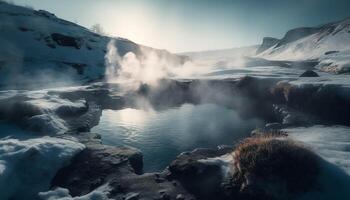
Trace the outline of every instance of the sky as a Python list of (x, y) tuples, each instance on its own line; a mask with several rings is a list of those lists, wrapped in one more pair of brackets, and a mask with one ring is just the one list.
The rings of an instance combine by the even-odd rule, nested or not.
[(141, 44), (174, 52), (200, 51), (204, 50), (221, 49), (260, 44), (264, 36), (268, 36), (280, 38), (290, 29), (305, 26), (313, 26), (343, 19), (350, 16), (350, 0), (9, 0), (16, 4), (49, 11), (64, 19), (77, 23), (88, 28), (97, 23), (101, 25), (107, 34), (128, 39)]

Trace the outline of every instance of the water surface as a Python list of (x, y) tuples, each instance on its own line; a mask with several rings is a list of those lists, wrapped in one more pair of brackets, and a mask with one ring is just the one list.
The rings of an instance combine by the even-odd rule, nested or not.
[(180, 107), (159, 111), (149, 111), (133, 109), (129, 108), (117, 111), (109, 110), (104, 110), (99, 124), (91, 130), (102, 135), (102, 143), (116, 146), (125, 145), (138, 148), (144, 153), (144, 167), (145, 171), (157, 171), (162, 170), (180, 153), (186, 151), (190, 151), (196, 148), (207, 147), (215, 147), (222, 144), (231, 145), (236, 141), (249, 135), (251, 131), (258, 126), (262, 125), (262, 121), (255, 119), (244, 120), (235, 111), (219, 106), (211, 104), (195, 105), (185, 104)]

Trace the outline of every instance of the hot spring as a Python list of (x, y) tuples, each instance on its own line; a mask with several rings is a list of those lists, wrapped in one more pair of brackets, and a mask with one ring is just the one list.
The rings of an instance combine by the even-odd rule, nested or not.
[(220, 145), (232, 145), (239, 140), (250, 135), (250, 132), (257, 127), (263, 125), (263, 122), (257, 119), (242, 119), (236, 111), (220, 106), (212, 104), (203, 104), (199, 105), (185, 104), (181, 106), (160, 111), (150, 111), (128, 108), (120, 110), (104, 110), (99, 124), (91, 130), (101, 135), (103, 144), (118, 146), (129, 146), (137, 148), (141, 150), (144, 156), (144, 171), (146, 172), (163, 170), (179, 154), (185, 151), (190, 151), (196, 148), (214, 148)]

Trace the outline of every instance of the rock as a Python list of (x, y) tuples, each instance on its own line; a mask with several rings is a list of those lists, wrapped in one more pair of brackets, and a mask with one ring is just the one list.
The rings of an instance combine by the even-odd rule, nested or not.
[(78, 132), (76, 133), (66, 134), (63, 136), (68, 137), (73, 137), (79, 141), (81, 143), (87, 146), (97, 145), (102, 143), (101, 141), (101, 137), (100, 135), (96, 133), (86, 132)]
[(65, 124), (65, 122), (61, 119), (53, 115), (47, 114), (43, 114), (41, 115), (36, 115), (24, 120), (25, 126), (28, 130), (34, 131), (44, 135), (53, 135), (64, 134), (68, 129)]
[(221, 186), (224, 178), (221, 169), (220, 165), (205, 163), (207, 162), (200, 162), (204, 159), (219, 157), (228, 153), (228, 152), (232, 152), (232, 148), (230, 149), (197, 149), (191, 152), (181, 154), (170, 164), (169, 169), (171, 178), (180, 182), (182, 186), (186, 188), (190, 192), (194, 194), (198, 199), (220, 199), (222, 191)]
[(57, 45), (71, 47), (75, 47), (76, 49), (80, 49), (81, 46), (83, 41), (81, 38), (77, 38), (65, 35), (58, 33), (52, 33), (51, 36), (52, 40), (56, 42)]
[(89, 87), (81, 88), (76, 90), (68, 91), (51, 91), (50, 94), (59, 95), (59, 97), (73, 101), (84, 99), (90, 104), (92, 102), (96, 105), (100, 106), (101, 109), (111, 109), (116, 110), (125, 107), (126, 103), (125, 97), (115, 94), (111, 93), (109, 87), (117, 87), (119, 86), (106, 85), (102, 84), (104, 85), (90, 85)]
[(328, 51), (324, 53), (324, 55), (328, 55), (332, 54), (339, 53), (339, 51)]
[(267, 129), (271, 129), (275, 130), (282, 129), (283, 128), (281, 124), (276, 122), (274, 123), (269, 123), (265, 125), (266, 130)]
[(315, 72), (311, 70), (307, 70), (301, 74), (300, 77), (319, 77), (319, 75)]
[(64, 117), (68, 126), (69, 130), (70, 133), (83, 132), (89, 132), (91, 128), (97, 125), (98, 125), (100, 118), (102, 115), (102, 110), (100, 106), (95, 104), (94, 102), (89, 102), (86, 110), (84, 109), (85, 112), (81, 113), (79, 114), (81, 115), (70, 116)]
[(58, 171), (58, 172), (52, 182), (52, 186), (57, 186), (69, 189), (73, 196), (86, 194), (90, 192), (94, 189), (102, 185), (110, 176), (120, 176), (125, 173), (126, 174), (138, 172), (139, 173), (142, 169), (143, 161), (141, 152), (135, 149), (127, 148), (119, 148), (102, 145), (91, 145), (75, 156), (70, 165)]
[(138, 200), (140, 195), (138, 194), (140, 193), (129, 193), (125, 195), (125, 200)]
[(289, 112), (293, 114), (289, 117), (287, 117), (283, 110), (282, 112), (284, 116), (283, 118), (290, 118), (286, 121), (293, 121), (293, 125), (296, 121), (301, 124), (308, 121), (314, 123), (331, 123), (347, 125), (350, 124), (350, 122), (346, 113), (350, 113), (350, 95), (349, 97), (350, 90), (349, 88), (331, 84), (328, 85), (324, 84), (308, 84), (296, 85), (286, 82), (280, 82), (271, 88), (271, 93), (277, 106), (285, 108)]
[(118, 176), (112, 177), (114, 178), (109, 179), (110, 184), (114, 189), (118, 184), (123, 186), (122, 190), (113, 189), (111, 198), (118, 199), (122, 198), (124, 194), (131, 192), (135, 192), (140, 194), (140, 199), (155, 199), (159, 200), (168, 199), (175, 199), (178, 194), (182, 194), (186, 199), (195, 199), (195, 197), (191, 194), (177, 181), (177, 186), (174, 186), (173, 181), (169, 181), (165, 179), (167, 172), (159, 173), (159, 177), (164, 179), (166, 181), (157, 184), (154, 180), (155, 173), (146, 173), (141, 175), (131, 174), (127, 174), (125, 173)]
[(66, 117), (71, 117), (78, 116), (88, 111), (89, 107), (88, 103), (84, 100), (79, 100), (75, 102), (73, 102), (70, 104), (64, 104), (59, 106), (55, 109), (55, 113), (59, 116), (63, 118)]
[(258, 54), (275, 45), (280, 41), (279, 39), (270, 37), (264, 37), (263, 40), (262, 44), (259, 47), (256, 52), (256, 54)]
[(162, 194), (161, 197), (162, 200), (170, 200), (171, 199), (170, 195), (169, 195), (165, 193), (166, 194)]
[(251, 137), (273, 137), (271, 136), (278, 138), (284, 138), (288, 136), (288, 135), (284, 130), (278, 129), (274, 129), (260, 128), (256, 128), (258, 129), (254, 129), (251, 133)]
[(40, 107), (36, 105), (30, 104), (32, 103), (26, 102), (31, 99), (25, 95), (14, 95), (14, 96), (7, 98), (1, 99), (0, 102), (0, 119), (12, 120), (16, 121), (24, 119), (22, 118), (32, 117), (32, 116), (44, 114), (44, 113)]
[(185, 200), (184, 196), (182, 194), (178, 194), (176, 197), (176, 200)]
[(9, 120), (17, 124), (23, 128), (46, 135), (54, 135), (68, 132), (72, 133), (77, 132), (88, 132), (93, 126), (97, 125), (102, 114), (102, 107), (91, 101), (87, 102), (86, 100), (78, 99), (70, 100), (66, 98), (61, 98), (54, 92), (39, 91), (34, 94), (30, 92), (25, 92), (6, 98), (0, 99), (0, 119)]

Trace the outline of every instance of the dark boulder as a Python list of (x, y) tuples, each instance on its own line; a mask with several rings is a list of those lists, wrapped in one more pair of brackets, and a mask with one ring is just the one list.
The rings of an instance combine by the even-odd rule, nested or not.
[(52, 181), (52, 186), (57, 186), (69, 189), (70, 193), (74, 196), (87, 194), (98, 187), (104, 184), (109, 177), (114, 176), (121, 176), (122, 174), (133, 173), (141, 173), (143, 165), (142, 153), (136, 149), (126, 148), (119, 148), (108, 146), (95, 144), (90, 146), (89, 146), (81, 152), (75, 156), (70, 165), (58, 171), (58, 172)]
[(323, 54), (327, 55), (334, 54), (336, 53), (339, 53), (339, 51), (328, 51)]
[(58, 33), (52, 33), (51, 36), (52, 40), (56, 42), (57, 45), (62, 46), (71, 47), (75, 47), (76, 49), (80, 49), (82, 45), (82, 41), (83, 42), (81, 38), (77, 38), (65, 35)]
[(269, 123), (265, 125), (266, 130), (267, 129), (274, 130), (282, 129), (283, 128), (282, 124), (275, 122), (273, 123)]
[(277, 44), (280, 40), (275, 38), (269, 37), (265, 37), (264, 36), (263, 41), (259, 48), (257, 49), (256, 54), (258, 54), (264, 51)]
[(306, 70), (305, 72), (300, 75), (300, 77), (319, 77), (319, 75), (315, 72), (311, 70)]
[(233, 151), (232, 148), (226, 148), (212, 149), (197, 149), (191, 152), (187, 152), (180, 155), (170, 164), (169, 169), (171, 178), (179, 181), (186, 190), (193, 194), (199, 199), (224, 199), (225, 194), (223, 189), (222, 184), (225, 178), (223, 175), (220, 164), (209, 164), (201, 161), (201, 160), (210, 158), (214, 158), (219, 157)]

